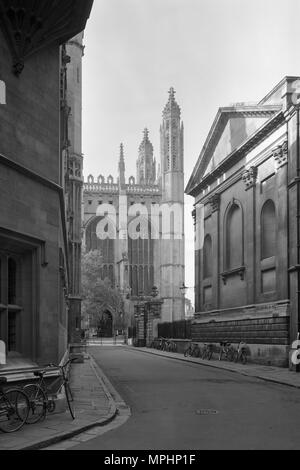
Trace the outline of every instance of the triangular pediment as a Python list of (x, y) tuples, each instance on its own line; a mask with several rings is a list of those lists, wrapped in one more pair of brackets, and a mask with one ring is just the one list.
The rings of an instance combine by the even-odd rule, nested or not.
[(266, 105), (268, 106), (238, 104), (233, 106), (224, 108), (220, 108), (214, 121), (200, 155), (187, 187), (186, 192), (188, 195), (197, 184), (206, 176), (212, 172), (230, 155), (252, 136), (281, 110), (281, 105)]

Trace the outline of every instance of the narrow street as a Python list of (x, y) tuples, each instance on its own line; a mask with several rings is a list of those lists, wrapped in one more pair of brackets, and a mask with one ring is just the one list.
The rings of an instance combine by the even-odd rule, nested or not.
[(147, 354), (130, 348), (116, 347), (91, 347), (89, 351), (132, 411), (132, 417), (122, 426), (90, 441), (76, 446), (73, 450), (126, 450), (130, 449), (163, 450), (242, 449), (299, 449), (300, 415), (300, 395), (299, 390), (246, 377), (233, 373), (194, 364), (189, 364), (170, 359)]

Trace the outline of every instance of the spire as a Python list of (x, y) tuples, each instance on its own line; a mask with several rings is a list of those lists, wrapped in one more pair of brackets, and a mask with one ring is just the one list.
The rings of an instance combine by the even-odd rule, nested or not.
[(180, 108), (175, 99), (175, 96), (176, 92), (174, 88), (172, 86), (169, 91), (169, 99), (167, 104), (164, 109), (163, 115), (166, 117), (171, 114), (175, 114), (180, 116), (181, 112)]
[(120, 145), (120, 163), (123, 162), (125, 163), (124, 156), (124, 146), (122, 142)]
[(153, 146), (149, 139), (149, 131), (146, 127), (143, 132), (143, 139), (139, 147), (139, 156), (137, 162), (137, 183), (143, 185), (154, 184), (156, 177), (156, 169), (154, 168), (154, 164), (153, 155), (154, 151)]
[(126, 184), (125, 179), (125, 165), (124, 150), (124, 146), (122, 142), (120, 145), (120, 149), (119, 168), (119, 183), (120, 187), (124, 186)]
[(144, 131), (144, 141), (147, 142), (149, 141), (149, 132), (147, 128), (145, 128)]

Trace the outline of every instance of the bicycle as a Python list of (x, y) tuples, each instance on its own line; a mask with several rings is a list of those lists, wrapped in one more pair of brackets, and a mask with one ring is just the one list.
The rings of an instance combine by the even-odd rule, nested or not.
[(7, 382), (7, 378), (3, 377), (4, 378), (0, 378), (0, 430), (5, 433), (11, 433), (17, 431), (23, 427), (27, 420), (30, 408), (30, 405), (28, 397), (25, 392), (17, 388), (14, 388), (7, 391), (3, 391), (3, 387)]
[(247, 362), (247, 350), (246, 343), (245, 343), (241, 341), (238, 346), (238, 349), (235, 351), (234, 356), (234, 361), (237, 362), (240, 360), (243, 363), (241, 364), (246, 364)]
[[(29, 414), (27, 418), (27, 424), (34, 424), (45, 419), (47, 413), (53, 413), (56, 407), (54, 399), (58, 392), (64, 387), (66, 397), (69, 411), (73, 420), (75, 419), (74, 399), (69, 384), (68, 374), (66, 371), (67, 367), (72, 363), (74, 359), (71, 359), (62, 366), (58, 366), (54, 364), (48, 364), (44, 370), (34, 372), (34, 376), (39, 377), (39, 382), (26, 385), (23, 390), (29, 398), (30, 406)], [(46, 386), (45, 377), (50, 368), (60, 369), (60, 374), (51, 384), (51, 388)], [(57, 383), (60, 386), (57, 388)], [(54, 388), (55, 392), (52, 392)]]
[(227, 360), (232, 361), (234, 360), (234, 356), (236, 351), (233, 347), (230, 342), (224, 341), (226, 342), (221, 342), (220, 344), (219, 361), (221, 361), (223, 357)]
[(201, 359), (206, 359), (211, 360), (213, 352), (213, 345), (211, 344), (204, 344), (204, 347), (201, 355)]
[(193, 343), (189, 345), (189, 346), (184, 353), (184, 357), (200, 357), (201, 353), (201, 351), (198, 344), (197, 343)]
[(160, 338), (158, 348), (159, 350), (163, 351), (167, 350), (164, 348), (166, 348), (166, 344), (167, 340), (164, 338)]
[(168, 352), (177, 352), (177, 344), (174, 342), (170, 340), (166, 340), (165, 345), (165, 346), (164, 350)]

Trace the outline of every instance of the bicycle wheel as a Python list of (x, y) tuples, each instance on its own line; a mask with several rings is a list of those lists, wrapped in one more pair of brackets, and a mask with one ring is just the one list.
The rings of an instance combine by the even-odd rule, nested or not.
[(191, 352), (190, 346), (184, 353), (184, 357), (186, 357), (190, 356)]
[(235, 361), (234, 360), (235, 355), (235, 351), (233, 350), (229, 350), (228, 353), (228, 360), (231, 362)]
[(0, 430), (5, 433), (11, 433), (19, 430), (26, 422), (28, 416), (29, 410), (29, 400), (26, 394), (22, 391), (18, 389), (12, 389), (4, 393), (6, 394), (0, 398)]
[(68, 382), (65, 382), (64, 385), (65, 392), (69, 410), (72, 418), (74, 421), (75, 417), (75, 414), (74, 399)]
[(207, 355), (207, 350), (205, 349), (204, 348), (201, 356), (201, 359), (205, 360)]
[(35, 384), (29, 384), (24, 387), (24, 391), (27, 395), (29, 399), (30, 407), (28, 416), (26, 422), (28, 424), (34, 424), (46, 418), (47, 404), (47, 397), (43, 389), (39, 385)]
[(241, 356), (241, 360), (244, 365), (247, 363), (247, 356), (246, 352), (242, 352)]
[(193, 356), (197, 358), (198, 357), (200, 356), (200, 351), (199, 347), (196, 347), (193, 352)]

